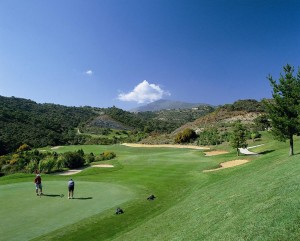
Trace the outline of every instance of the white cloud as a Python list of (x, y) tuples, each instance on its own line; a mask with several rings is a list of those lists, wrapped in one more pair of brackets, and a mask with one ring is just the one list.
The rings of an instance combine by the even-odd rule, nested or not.
[(88, 70), (84, 73), (88, 75), (89, 75), (89, 76), (93, 74), (93, 71), (92, 70)]
[(122, 93), (118, 95), (118, 99), (122, 101), (131, 101), (139, 103), (149, 103), (160, 99), (164, 96), (170, 96), (170, 92), (162, 90), (158, 85), (153, 84), (149, 84), (147, 80), (144, 80), (144, 81), (140, 83), (136, 86), (134, 88), (131, 92), (127, 93)]

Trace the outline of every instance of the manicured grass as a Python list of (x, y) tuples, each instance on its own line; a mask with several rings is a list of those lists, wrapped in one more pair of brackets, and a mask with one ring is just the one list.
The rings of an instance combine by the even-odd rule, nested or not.
[[(83, 209), (81, 218), (64, 223), (64, 219), (57, 219), (48, 214), (48, 219), (55, 219), (61, 226), (50, 229), (46, 228), (41, 232), (31, 237), (39, 240), (223, 240), (299, 240), (300, 234), (300, 165), (299, 161), (300, 142), (298, 137), (295, 141), (296, 156), (288, 157), (288, 144), (271, 140), (269, 135), (265, 135), (257, 144), (265, 144), (250, 150), (256, 152), (261, 152), (259, 156), (243, 156), (237, 157), (235, 151), (220, 156), (204, 157), (202, 151), (187, 149), (161, 148), (134, 148), (117, 145), (107, 146), (74, 146), (64, 147), (54, 150), (60, 152), (82, 148), (86, 153), (92, 152), (98, 154), (106, 150), (114, 151), (117, 155), (116, 159), (106, 163), (114, 164), (115, 168), (87, 168), (79, 174), (74, 175), (75, 182), (84, 183), (95, 187), (94, 196), (99, 195), (99, 200), (106, 195), (109, 185), (115, 187), (117, 199), (122, 198), (124, 192), (127, 194), (122, 202), (113, 204), (103, 209), (103, 204), (99, 203), (97, 211), (92, 215), (83, 216), (87, 211)], [(28, 175), (16, 175), (11, 177), (4, 177), (0, 179), (0, 196), (3, 188), (7, 188), (7, 192), (14, 192), (10, 185), (20, 186), (19, 191), (24, 190), (24, 195), (35, 202), (49, 200), (49, 207), (57, 202), (61, 202), (67, 205), (74, 201), (85, 204), (97, 200), (70, 200), (53, 197), (38, 198), (34, 196), (32, 183), (28, 183)], [(220, 162), (228, 161), (236, 159), (247, 159), (251, 162), (235, 167), (204, 174), (203, 170), (217, 167)], [(66, 177), (54, 175), (44, 175), (45, 183), (63, 185), (61, 191), (65, 189)], [(0, 208), (7, 211), (5, 217), (9, 217), (9, 203), (4, 200), (10, 195), (3, 195)], [(39, 217), (41, 213), (32, 207), (23, 206), (23, 212), (32, 211), (32, 217)], [(121, 215), (114, 215), (115, 208), (119, 205), (124, 209), (125, 213)], [(151, 193), (158, 197), (153, 201), (145, 200)], [(22, 222), (18, 221), (15, 227), (22, 229)], [(90, 193), (85, 193), (83, 197), (89, 197)], [(6, 223), (2, 219), (0, 228)], [(8, 231), (4, 228), (3, 233), (7, 235)], [(79, 188), (78, 190), (88, 190), (88, 188)], [(13, 218), (9, 220), (15, 222), (17, 218)], [(72, 212), (75, 207), (69, 206)], [(13, 202), (23, 202), (17, 199)], [(54, 194), (60, 192), (55, 189)], [(28, 228), (35, 226), (28, 224)]]
[(0, 222), (1, 232), (1, 240), (28, 240), (54, 230), (79, 221), (83, 219), (99, 213), (130, 200), (134, 197), (134, 193), (126, 188), (118, 185), (108, 183), (96, 182), (86, 182), (76, 181), (75, 195), (73, 199), (68, 199), (66, 188), (68, 179), (65, 181), (47, 181), (47, 177), (44, 177), (44, 196), (36, 196), (33, 182), (26, 182), (3, 185), (0, 186), (0, 198), (1, 216)]

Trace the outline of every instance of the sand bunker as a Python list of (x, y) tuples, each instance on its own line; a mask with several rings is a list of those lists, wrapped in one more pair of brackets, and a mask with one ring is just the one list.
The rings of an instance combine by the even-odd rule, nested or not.
[(240, 159), (242, 160), (236, 160), (225, 162), (220, 164), (221, 166), (221, 168), (227, 168), (237, 166), (248, 162), (250, 161), (246, 160)]
[(53, 150), (61, 148), (61, 146), (56, 146), (54, 147), (50, 148)]
[(189, 145), (181, 145), (165, 144), (152, 144), (154, 145), (146, 144), (129, 143), (125, 143), (121, 144), (130, 147), (159, 147), (176, 148), (184, 148), (195, 149), (206, 150), (211, 149), (208, 147), (197, 146)]
[(205, 156), (212, 156), (224, 154), (229, 153), (226, 151), (218, 150), (220, 151), (214, 151), (204, 152), (205, 154)]
[(246, 160), (240, 159), (242, 160), (236, 160), (225, 162), (220, 164), (221, 167), (219, 168), (209, 170), (205, 170), (202, 172), (208, 172), (220, 170), (226, 168), (228, 168), (244, 164), (245, 163), (249, 162), (250, 161)]
[(71, 175), (76, 174), (82, 171), (82, 169), (72, 169), (74, 170), (70, 170), (63, 172), (57, 174), (59, 175)]
[[(71, 175), (76, 174), (80, 172), (84, 169), (86, 168), (81, 168), (83, 169), (73, 169), (65, 171), (66, 172), (56, 173), (59, 175)], [(95, 164), (97, 165), (93, 165), (90, 167), (106, 168), (111, 168), (115, 166), (108, 164)]]
[(107, 164), (95, 164), (97, 165), (93, 165), (90, 167), (95, 167), (108, 168), (115, 167), (113, 165)]

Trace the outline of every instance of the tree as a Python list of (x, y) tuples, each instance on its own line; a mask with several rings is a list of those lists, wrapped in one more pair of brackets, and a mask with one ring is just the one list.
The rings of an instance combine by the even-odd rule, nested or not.
[(264, 115), (261, 115), (254, 119), (254, 123), (256, 130), (261, 131), (268, 130), (270, 127), (270, 122), (267, 115), (263, 114)]
[(284, 74), (280, 74), (280, 77), (278, 81), (274, 80), (270, 74), (268, 77), (269, 80), (273, 89), (273, 94), (272, 92), (273, 99), (268, 101), (264, 100), (269, 119), (271, 120), (271, 131), (275, 138), (280, 141), (284, 141), (289, 140), (290, 149), (289, 156), (294, 155), (294, 149), (293, 136), (299, 133), (300, 129), (299, 121), (300, 101), (300, 69), (298, 69), (297, 77), (293, 75), (294, 71), (293, 67), (287, 64), (284, 68), (283, 66)]
[(77, 150), (77, 152), (80, 156), (84, 157), (84, 151), (82, 149), (78, 149), (80, 150)]
[(217, 128), (215, 127), (211, 127), (206, 129), (199, 134), (198, 143), (198, 145), (217, 145), (221, 143), (222, 142), (221, 137), (219, 133)]
[(196, 138), (197, 136), (197, 135), (194, 130), (190, 129), (191, 128), (186, 128), (183, 132), (177, 133), (177, 135), (175, 137), (175, 143), (185, 143), (190, 141)]
[(29, 145), (25, 144), (21, 145), (17, 150), (17, 152), (19, 152), (31, 150), (31, 147)]
[(245, 126), (242, 125), (240, 121), (238, 122), (236, 122), (236, 123), (231, 134), (230, 143), (232, 147), (236, 149), (237, 153), (237, 156), (239, 156), (239, 148), (246, 147), (247, 147), (247, 131), (245, 127)]
[(255, 138), (259, 138), (261, 136), (259, 132), (255, 130), (250, 133), (250, 137), (252, 140), (253, 143), (255, 140)]

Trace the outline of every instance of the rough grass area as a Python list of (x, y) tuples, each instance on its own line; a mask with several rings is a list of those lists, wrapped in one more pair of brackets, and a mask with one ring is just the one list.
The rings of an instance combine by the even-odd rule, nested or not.
[[(76, 195), (83, 190), (82, 197), (90, 197), (91, 187), (94, 197), (90, 200), (69, 200), (56, 197), (47, 197), (37, 198), (34, 194), (33, 183), (28, 182), (33, 176), (19, 175), (0, 178), (0, 212), (5, 218), (0, 218), (1, 236), (14, 232), (5, 222), (15, 223), (14, 228), (22, 230), (25, 222), (28, 228), (40, 230), (31, 237), (40, 240), (140, 240), (228, 240), (232, 241), (255, 240), (300, 240), (300, 164), (299, 160), (300, 146), (299, 138), (295, 139), (295, 156), (289, 157), (288, 143), (275, 142), (265, 133), (259, 143), (264, 145), (250, 150), (260, 154), (256, 156), (240, 156), (239, 158), (249, 160), (245, 164), (212, 172), (202, 172), (218, 167), (220, 163), (237, 159), (236, 152), (225, 147), (230, 153), (214, 156), (205, 156), (202, 150), (166, 148), (135, 148), (118, 145), (106, 146), (75, 146), (57, 148), (57, 153), (82, 148), (85, 152), (101, 153), (107, 150), (115, 151), (117, 158), (106, 163), (115, 166), (111, 168), (88, 168), (73, 176), (77, 183), (86, 183), (90, 187), (76, 189)], [(44, 175), (45, 188), (59, 188), (48, 192), (52, 194), (61, 194), (65, 188), (66, 177), (55, 175)], [(36, 209), (34, 204), (40, 204), (43, 200), (49, 202), (46, 207), (57, 206), (58, 201), (65, 207), (56, 211), (57, 215), (44, 215), (46, 208), (40, 210)], [(42, 226), (43, 232), (36, 227), (35, 223), (27, 222), (28, 218), (41, 218), (41, 222), (57, 222), (59, 226), (48, 229), (46, 225)], [(97, 208), (93, 215), (83, 216), (89, 212), (88, 208), (70, 205), (81, 205), (89, 207), (89, 203), (97, 200)], [(102, 208), (105, 204), (100, 202), (106, 195), (117, 196), (109, 200), (118, 202)], [(115, 208), (120, 205), (126, 213), (120, 215), (114, 215)], [(82, 214), (76, 219), (67, 217), (81, 208)], [(62, 218), (56, 217), (68, 207), (70, 212)], [(148, 201), (147, 197), (153, 193), (156, 197), (154, 201)], [(109, 193), (111, 184), (117, 192), (113, 195)], [(9, 215), (16, 208), (21, 214)], [(20, 215), (25, 218), (20, 220)], [(19, 198), (18, 192), (22, 192)], [(21, 205), (25, 201), (26, 205)]]

